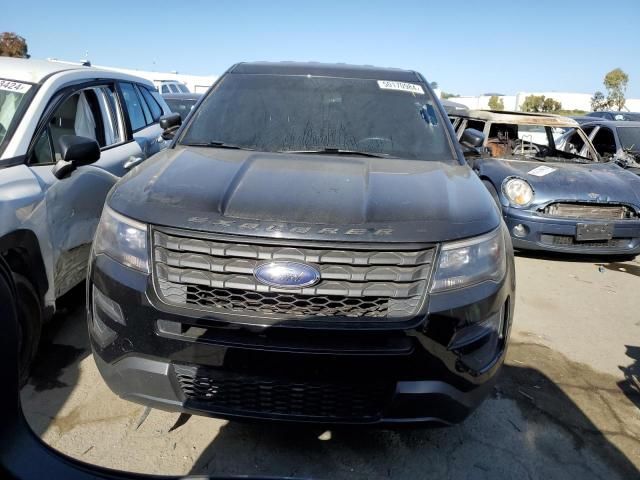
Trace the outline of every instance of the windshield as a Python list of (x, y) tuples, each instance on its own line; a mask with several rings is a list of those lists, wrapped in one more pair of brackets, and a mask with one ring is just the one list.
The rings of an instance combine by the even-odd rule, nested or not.
[(454, 161), (453, 153), (448, 140), (444, 121), (436, 110), (429, 92), (418, 83), (413, 84), (362, 79), (302, 76), (228, 74), (203, 102), (195, 113), (180, 143), (201, 145), (216, 142), (254, 150), (272, 152), (333, 150), (358, 152), (409, 159)]
[(616, 112), (614, 113), (613, 114), (613, 119), (617, 121), (639, 121), (640, 119), (640, 113), (636, 113), (626, 112), (627, 113), (620, 112)]
[(2, 152), (5, 146), (11, 138), (11, 131), (14, 123), (18, 120), (17, 113), (25, 99), (26, 94), (31, 88), (30, 84), (4, 79), (0, 79), (0, 152)]
[(183, 121), (196, 103), (197, 103), (197, 99), (171, 99), (167, 98), (165, 101), (173, 113), (179, 113)]
[(623, 149), (629, 151), (640, 152), (640, 127), (616, 127), (619, 139)]

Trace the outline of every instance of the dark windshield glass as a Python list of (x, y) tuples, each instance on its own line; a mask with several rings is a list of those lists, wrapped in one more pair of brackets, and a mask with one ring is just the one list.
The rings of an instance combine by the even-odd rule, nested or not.
[(411, 159), (438, 160), (453, 160), (453, 153), (448, 141), (444, 121), (434, 107), (434, 102), (427, 90), (418, 84), (400, 84), (396, 82), (380, 82), (376, 80), (302, 76), (255, 75), (229, 74), (203, 102), (194, 115), (181, 141), (184, 144), (204, 144), (216, 142), (262, 151), (272, 152), (321, 150), (326, 148), (362, 152)]
[(617, 127), (617, 131), (619, 139), (623, 149), (630, 151), (640, 152), (640, 127)]
[(636, 121), (640, 120), (640, 114), (636, 113), (632, 113), (614, 112), (613, 115), (613, 119), (619, 121)]

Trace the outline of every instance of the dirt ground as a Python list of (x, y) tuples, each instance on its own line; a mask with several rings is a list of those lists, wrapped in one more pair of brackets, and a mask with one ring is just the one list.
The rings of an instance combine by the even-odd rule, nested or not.
[(640, 478), (640, 268), (639, 257), (633, 262), (602, 262), (587, 260), (560, 261), (557, 257), (520, 256), (516, 259), (517, 283), (516, 317), (507, 362), (493, 395), (462, 425), (438, 429), (407, 428), (391, 430), (342, 428), (328, 431), (312, 428), (253, 425), (146, 409), (115, 397), (102, 382), (88, 349), (82, 292), (67, 299), (67, 306), (48, 330), (45, 345), (34, 368), (34, 375), (22, 393), (24, 411), (31, 426), (49, 445), (78, 459), (114, 468), (147, 473), (180, 474), (235, 474), (333, 478), (512, 478), (623, 479)]

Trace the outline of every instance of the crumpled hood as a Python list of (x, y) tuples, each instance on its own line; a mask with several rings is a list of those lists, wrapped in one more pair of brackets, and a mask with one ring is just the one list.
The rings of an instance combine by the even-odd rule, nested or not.
[(153, 224), (221, 233), (323, 240), (418, 242), (433, 242), (467, 237), (484, 233), (498, 226), (500, 219), (490, 196), (475, 174), (467, 166), (438, 162), (301, 154), (276, 154), (218, 149), (214, 148), (179, 147), (161, 152), (124, 177), (111, 194), (108, 203), (113, 209), (132, 218)]
[[(640, 207), (640, 178), (632, 173), (625, 170), (612, 162), (585, 164), (540, 162), (534, 161), (497, 160), (493, 159), (482, 164), (481, 175), (486, 174), (493, 179), (500, 177), (518, 176), (527, 180), (532, 186), (535, 192), (534, 206), (557, 200), (578, 201), (617, 202), (625, 203)], [(540, 176), (529, 172), (548, 167), (555, 170)]]

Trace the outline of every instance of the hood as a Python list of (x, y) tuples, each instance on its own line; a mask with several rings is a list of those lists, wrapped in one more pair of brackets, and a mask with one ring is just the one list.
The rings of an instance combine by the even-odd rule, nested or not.
[[(492, 159), (483, 164), (481, 175), (485, 174), (494, 180), (500, 180), (495, 184), (499, 187), (503, 179), (510, 176), (518, 176), (527, 180), (531, 185), (535, 192), (534, 206), (539, 206), (549, 202), (561, 200), (570, 201), (617, 202), (630, 204), (640, 208), (640, 179), (635, 175), (612, 162), (583, 164), (571, 163), (560, 163), (514, 160), (496, 160)], [(543, 175), (536, 175), (534, 170), (542, 167), (554, 170), (547, 173), (542, 169)]]
[(126, 216), (152, 224), (220, 233), (315, 240), (416, 242), (436, 242), (478, 235), (497, 227), (501, 221), (490, 196), (470, 167), (437, 162), (303, 154), (278, 154), (194, 147), (179, 147), (160, 152), (123, 178), (107, 199), (110, 207)]

